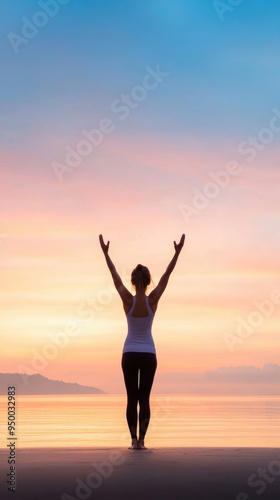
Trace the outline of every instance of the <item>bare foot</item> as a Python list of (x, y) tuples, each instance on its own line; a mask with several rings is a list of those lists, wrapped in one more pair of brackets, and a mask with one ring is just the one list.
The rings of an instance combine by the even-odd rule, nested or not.
[(132, 443), (131, 447), (127, 448), (130, 449), (138, 449), (138, 443), (137, 438), (132, 438)]
[(142, 439), (138, 441), (138, 449), (145, 450), (147, 449), (144, 444), (144, 439), (143, 441)]

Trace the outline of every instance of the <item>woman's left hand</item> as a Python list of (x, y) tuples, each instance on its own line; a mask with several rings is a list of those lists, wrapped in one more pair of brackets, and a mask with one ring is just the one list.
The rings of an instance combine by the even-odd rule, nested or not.
[(99, 237), (100, 244), (103, 252), (105, 253), (103, 254), (108, 254), (109, 249), (109, 245), (110, 241), (109, 240), (107, 244), (104, 243), (104, 242), (102, 234), (100, 234)]

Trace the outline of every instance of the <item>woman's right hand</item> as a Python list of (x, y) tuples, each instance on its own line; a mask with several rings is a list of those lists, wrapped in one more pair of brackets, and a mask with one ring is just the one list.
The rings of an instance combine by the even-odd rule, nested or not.
[(185, 234), (182, 234), (180, 242), (177, 244), (174, 240), (174, 244), (175, 252), (179, 254), (182, 249), (184, 245), (185, 238)]
[(104, 242), (102, 234), (100, 234), (99, 237), (100, 244), (103, 252), (105, 253), (103, 254), (108, 254), (109, 248), (109, 242), (110, 244), (109, 240), (107, 244), (104, 243)]

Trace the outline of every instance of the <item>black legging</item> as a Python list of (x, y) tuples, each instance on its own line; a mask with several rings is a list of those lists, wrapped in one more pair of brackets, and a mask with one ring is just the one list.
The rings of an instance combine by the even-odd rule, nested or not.
[(131, 438), (137, 438), (137, 405), (139, 400), (140, 411), (139, 409), (139, 439), (144, 439), (150, 420), (150, 410), (149, 399), (152, 386), (157, 365), (157, 359), (155, 354), (143, 352), (128, 352), (122, 354), (122, 367), (127, 394), (127, 402), (126, 417), (131, 436)]

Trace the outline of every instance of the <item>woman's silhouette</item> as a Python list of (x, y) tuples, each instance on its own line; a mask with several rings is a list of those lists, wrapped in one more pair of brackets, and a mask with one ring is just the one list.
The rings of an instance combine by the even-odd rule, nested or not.
[[(128, 331), (124, 344), (122, 356), (122, 367), (127, 394), (127, 402), (126, 417), (132, 441), (131, 449), (146, 449), (144, 441), (150, 418), (150, 408), (149, 399), (157, 364), (156, 352), (151, 329), (158, 302), (166, 287), (171, 273), (174, 268), (185, 241), (185, 235), (183, 234), (179, 243), (174, 242), (175, 254), (154, 290), (146, 297), (146, 288), (150, 284), (151, 278), (148, 268), (140, 264), (131, 272), (131, 282), (136, 292), (135, 296), (124, 286), (108, 253), (110, 241), (105, 245), (102, 235), (99, 235), (100, 244), (117, 290), (123, 302), (123, 307), (127, 317)], [(139, 401), (139, 439), (137, 439), (137, 407)]]

